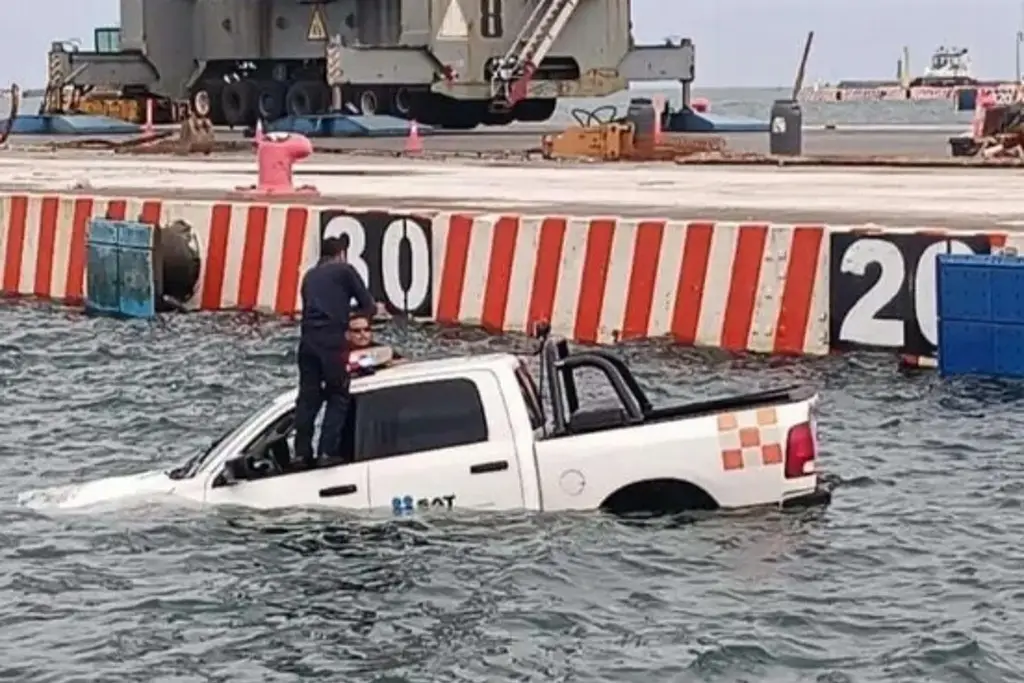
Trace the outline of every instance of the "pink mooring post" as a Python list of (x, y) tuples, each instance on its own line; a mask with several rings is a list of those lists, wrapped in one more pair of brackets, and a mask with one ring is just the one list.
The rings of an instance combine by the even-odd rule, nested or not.
[(309, 195), (319, 194), (315, 187), (309, 186), (295, 187), (293, 183), (293, 169), (295, 162), (309, 157), (313, 150), (310, 140), (303, 135), (290, 133), (284, 134), (271, 133), (261, 135), (257, 142), (258, 181), (256, 186), (238, 189), (249, 194), (264, 195), (298, 194)]
[(691, 108), (698, 113), (706, 113), (710, 111), (710, 102), (707, 98), (701, 97), (696, 97), (691, 100)]

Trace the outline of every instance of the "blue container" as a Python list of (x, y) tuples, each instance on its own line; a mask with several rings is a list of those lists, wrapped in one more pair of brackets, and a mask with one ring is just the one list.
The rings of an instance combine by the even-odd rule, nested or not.
[(945, 255), (938, 255), (936, 286), (937, 311), (939, 327), (938, 364), (940, 372), (943, 376), (980, 375), (1000, 377), (1024, 377), (1024, 258), (1005, 255)]
[[(275, 132), (300, 134), (310, 138), (393, 137), (407, 137), (411, 130), (411, 122), (400, 118), (382, 115), (363, 116), (340, 114), (323, 114), (325, 115), (289, 116), (265, 124), (264, 131), (268, 133)], [(432, 133), (431, 127), (418, 124), (418, 134), (425, 135)], [(245, 132), (251, 137), (255, 132), (251, 128)]]
[(87, 264), (85, 306), (87, 312), (108, 316), (149, 319), (156, 316), (159, 296), (158, 284), (160, 279), (157, 270), (157, 254), (159, 242), (159, 229), (155, 226), (135, 222), (94, 219), (90, 222), (87, 237)]
[[(12, 135), (84, 136), (138, 135), (142, 132), (139, 125), (104, 116), (82, 115), (40, 115), (22, 114), (15, 118), (11, 131)], [(7, 125), (7, 119), (0, 120), (0, 124)]]
[(955, 110), (959, 112), (970, 112), (975, 110), (977, 101), (978, 90), (974, 87), (969, 89), (962, 89), (957, 91)]

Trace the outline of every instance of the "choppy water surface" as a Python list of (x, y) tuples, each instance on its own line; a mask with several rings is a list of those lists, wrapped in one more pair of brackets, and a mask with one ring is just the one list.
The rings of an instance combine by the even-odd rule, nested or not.
[[(1022, 538), (1024, 389), (998, 383), (942, 383), (930, 376), (900, 377), (887, 358), (832, 358), (815, 361), (741, 360), (641, 345), (623, 350), (659, 399), (679, 399), (797, 380), (815, 383), (823, 390), (823, 465), (843, 478), (833, 506), (825, 512), (717, 517), (690, 523), (627, 524), (596, 515), (452, 517), (397, 524), (302, 512), (266, 514), (159, 507), (50, 518), (14, 507), (18, 491), (175, 463), (292, 381), (293, 329), (234, 317), (188, 317), (150, 325), (88, 319), (55, 309), (5, 304), (0, 310), (0, 463), (0, 680), (11, 681), (566, 681), (824, 681), (1019, 681), (1024, 674), (1024, 595)], [(390, 334), (406, 351), (429, 355), (522, 346), (509, 340), (445, 338), (399, 329)]]

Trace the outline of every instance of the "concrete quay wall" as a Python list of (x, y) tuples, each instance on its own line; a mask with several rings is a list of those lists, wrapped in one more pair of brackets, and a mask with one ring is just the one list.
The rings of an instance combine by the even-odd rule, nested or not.
[[(979, 214), (976, 224), (954, 196), (931, 210), (958, 216), (959, 223), (936, 225), (910, 210), (900, 224), (822, 220), (821, 201), (805, 211), (806, 220), (778, 220), (771, 205), (749, 219), (705, 219), (678, 203), (660, 216), (631, 210), (637, 200), (605, 186), (605, 201), (619, 204), (615, 213), (533, 210), (533, 196), (525, 195), (520, 210), (506, 208), (504, 195), (475, 200), (484, 206), (462, 207), (459, 200), (439, 197), (419, 208), (413, 192), (389, 204), (383, 195), (397, 186), (386, 168), (375, 182), (358, 175), (358, 202), (339, 195), (266, 201), (231, 193), (238, 180), (218, 162), (185, 162), (165, 183), (158, 165), (133, 161), (87, 174), (81, 163), (24, 165), (0, 163), (0, 228), (0, 293), (80, 302), (85, 295), (85, 234), (93, 217), (136, 220), (159, 226), (182, 220), (195, 234), (203, 268), (189, 307), (201, 310), (250, 310), (289, 316), (298, 312), (301, 273), (315, 261), (324, 235), (347, 235), (351, 258), (377, 297), (393, 310), (452, 324), (481, 325), (493, 331), (528, 331), (534, 321), (549, 320), (555, 331), (582, 342), (607, 343), (631, 339), (668, 338), (680, 344), (773, 354), (823, 354), (835, 349), (874, 347), (927, 355), (935, 346), (934, 259), (943, 250), (987, 252), (1022, 243), (1009, 204), (1000, 215)], [(409, 170), (455, 176), (465, 198), (488, 183), (471, 181), (472, 168)], [(568, 203), (581, 200), (573, 186), (607, 172), (575, 168), (560, 183)], [(335, 169), (313, 169), (321, 182), (333, 179), (332, 193), (343, 195)], [(74, 179), (85, 174), (90, 186), (49, 191)], [(643, 183), (670, 182), (648, 175), (625, 183), (640, 192)], [(745, 192), (742, 176), (732, 190), (718, 189), (719, 196)], [(920, 193), (908, 192), (906, 204), (921, 203)], [(938, 181), (941, 191), (952, 192), (949, 179)], [(181, 177), (194, 177), (182, 190)], [(132, 180), (133, 190), (117, 189)]]

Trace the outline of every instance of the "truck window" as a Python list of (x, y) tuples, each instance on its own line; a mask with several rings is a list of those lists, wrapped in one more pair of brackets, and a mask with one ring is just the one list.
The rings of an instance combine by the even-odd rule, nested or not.
[[(248, 460), (247, 464), (254, 469), (254, 478), (260, 479), (295, 473), (303, 469), (297, 469), (294, 457), (294, 439), (295, 433), (294, 410), (288, 410), (277, 418), (248, 443), (242, 451)], [(334, 467), (353, 463), (355, 455), (355, 443), (356, 421), (359, 414), (360, 394), (353, 394), (350, 398), (337, 459), (321, 462), (320, 467)], [(314, 440), (314, 449), (318, 444), (319, 430), (322, 425), (322, 416), (317, 416)], [(261, 419), (262, 414), (248, 420)]]
[(521, 361), (515, 372), (516, 378), (518, 383), (530, 417), (531, 428), (535, 430), (544, 427), (544, 419), (538, 391), (532, 377), (526, 369)]
[(399, 456), (418, 452), (473, 444), (488, 441), (488, 432), (484, 409), (476, 385), (467, 378), (435, 381), (380, 389), (361, 393), (357, 429), (358, 449), (357, 460), (367, 460)]

